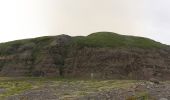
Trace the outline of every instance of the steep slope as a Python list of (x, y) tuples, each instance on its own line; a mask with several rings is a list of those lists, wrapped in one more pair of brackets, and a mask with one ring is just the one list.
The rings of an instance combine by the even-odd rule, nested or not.
[(10, 42), (1, 44), (0, 47), (0, 56), (1, 54), (0, 61), (1, 75), (4, 76), (23, 76), (21, 75), (28, 76), (59, 76), (60, 72), (60, 67), (63, 66), (63, 58), (65, 54), (66, 51), (65, 46), (68, 44), (64, 42), (70, 41), (71, 37), (69, 36), (63, 35), (59, 35), (61, 36), (53, 37), (43, 37), (32, 39), (23, 40), (15, 41)]
[(65, 35), (54, 36), (48, 37), (43, 37), (32, 39), (21, 40), (0, 44), (0, 75), (3, 76), (56, 76), (73, 77), (94, 78), (129, 79), (148, 79), (153, 77), (157, 78), (168, 79), (170, 74), (170, 51), (169, 46), (160, 43), (147, 38), (130, 36), (120, 35), (115, 33), (107, 32), (98, 32), (85, 36), (80, 36), (72, 37)]

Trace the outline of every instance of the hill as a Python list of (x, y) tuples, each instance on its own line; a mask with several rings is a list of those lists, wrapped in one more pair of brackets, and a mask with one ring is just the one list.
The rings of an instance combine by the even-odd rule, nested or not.
[(93, 33), (87, 36), (77, 36), (73, 37), (66, 35), (52, 36), (48, 36), (30, 39), (18, 40), (0, 44), (0, 76), (41, 76), (74, 77), (88, 78), (127, 79), (148, 79), (154, 77), (158, 78), (167, 79), (170, 74), (170, 53), (169, 46), (160, 43), (150, 39), (142, 37), (129, 36), (116, 34), (111, 32), (96, 32), (98, 33)]
[(159, 48), (163, 46), (162, 44), (153, 40), (147, 38), (131, 36), (121, 35), (115, 33), (109, 32), (96, 32), (98, 33), (93, 33), (85, 37), (74, 37), (74, 41), (78, 44), (83, 46), (96, 47), (131, 47), (148, 48), (155, 48), (153, 47)]

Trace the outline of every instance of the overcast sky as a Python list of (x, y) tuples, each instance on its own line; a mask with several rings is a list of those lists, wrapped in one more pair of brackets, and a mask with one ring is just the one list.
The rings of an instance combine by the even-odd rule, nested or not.
[(87, 35), (94, 32), (103, 31), (109, 31), (118, 33), (122, 34), (133, 35), (148, 37), (154, 39), (163, 43), (170, 44), (170, 0), (0, 0), (0, 42), (8, 41), (25, 38), (38, 37), (36, 36), (53, 35), (65, 34), (72, 35)]

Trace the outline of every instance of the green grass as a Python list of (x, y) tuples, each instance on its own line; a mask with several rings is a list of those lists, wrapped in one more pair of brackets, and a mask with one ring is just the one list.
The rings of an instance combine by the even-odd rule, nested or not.
[(96, 32), (98, 33), (94, 33), (89, 35), (85, 37), (80, 36), (76, 37), (74, 37), (74, 42), (79, 45), (83, 47), (83, 46), (94, 47), (131, 47), (148, 48), (159, 48), (163, 46), (162, 44), (153, 40), (147, 38), (141, 37), (130, 36), (115, 34), (117, 33), (105, 32)]
[(149, 96), (147, 92), (141, 92), (143, 93), (139, 93), (134, 96), (132, 96), (125, 99), (127, 100), (155, 100), (153, 99)]
[(0, 88), (6, 89), (5, 90), (5, 92), (1, 94), (0, 93), (0, 98), (2, 98), (12, 95), (18, 94), (25, 90), (31, 89), (32, 87), (32, 85), (30, 83), (26, 82), (20, 82), (15, 81), (11, 82), (1, 82), (0, 84)]
[(23, 92), (27, 90), (38, 88), (44, 83), (42, 81), (40, 77), (40, 79), (34, 78), (12, 78), (4, 77), (0, 77), (0, 89), (4, 89), (5, 91), (1, 93), (0, 94), (0, 100), (2, 100), (7, 97), (9, 96), (18, 94)]

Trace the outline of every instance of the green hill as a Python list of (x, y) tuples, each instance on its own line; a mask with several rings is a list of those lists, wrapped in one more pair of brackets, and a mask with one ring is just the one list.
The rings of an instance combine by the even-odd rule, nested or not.
[(130, 36), (115, 34), (117, 33), (107, 32), (96, 32), (98, 33), (93, 33), (85, 37), (74, 37), (74, 42), (82, 46), (87, 46), (91, 47), (89, 46), (96, 47), (133, 47), (148, 48), (152, 48), (154, 47), (159, 48), (163, 46), (162, 44), (153, 40), (147, 38), (141, 37)]
[[(160, 43), (150, 39), (142, 37), (129, 36), (116, 34), (117, 33), (107, 32), (95, 32), (97, 33), (93, 33), (87, 36), (79, 36), (71, 37), (71, 41), (67, 44), (73, 45), (77, 44), (75, 45), (82, 47), (130, 47), (147, 48), (160, 48), (166, 45), (164, 45)], [(31, 47), (35, 50), (33, 51), (39, 50), (45, 47), (48, 47), (51, 42), (55, 40), (57, 36), (43, 36), (45, 37), (40, 37), (31, 39), (27, 39), (19, 40), (3, 43), (0, 44), (0, 55), (5, 54), (10, 54), (15, 52), (17, 48), (24, 46), (33, 46)], [(66, 36), (65, 34), (64, 36)]]

